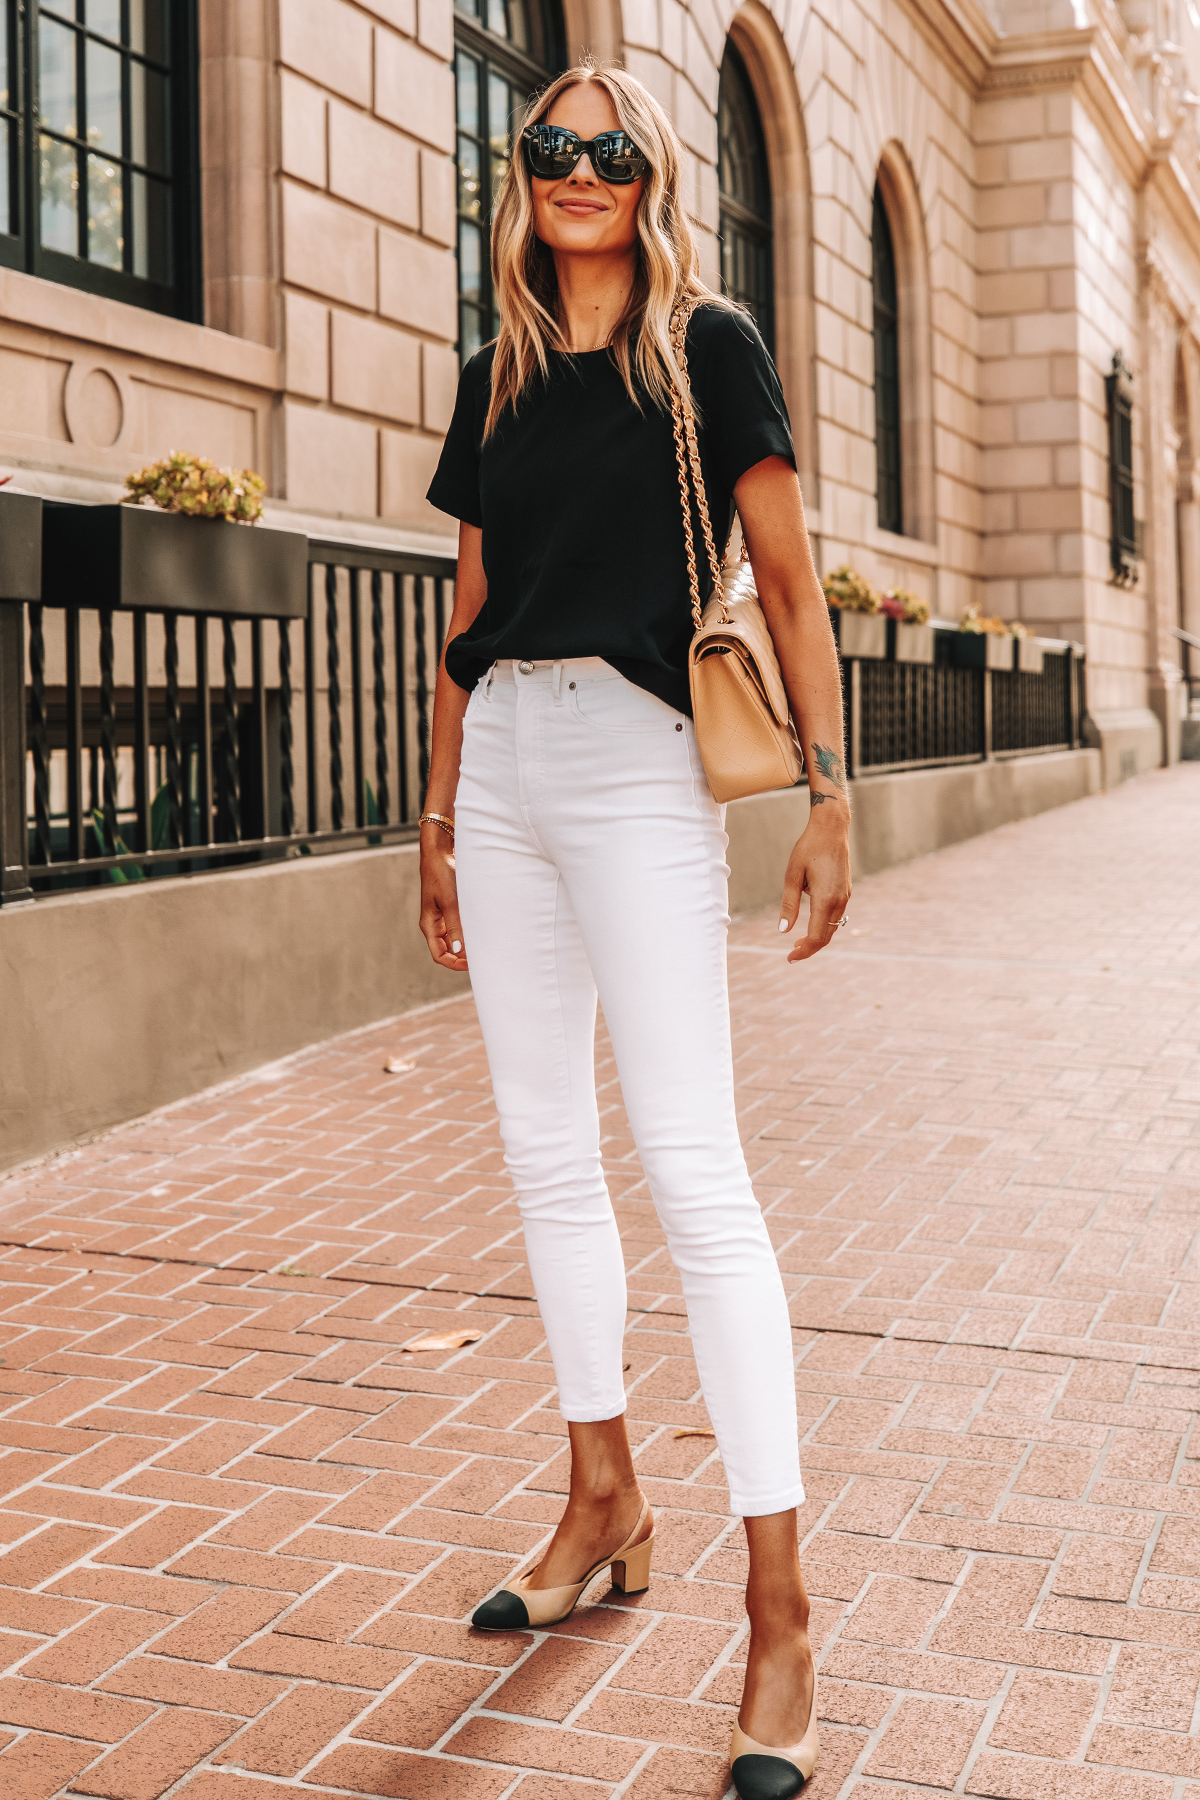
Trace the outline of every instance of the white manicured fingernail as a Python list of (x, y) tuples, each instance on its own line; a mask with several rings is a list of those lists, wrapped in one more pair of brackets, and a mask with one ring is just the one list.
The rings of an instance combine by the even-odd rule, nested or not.
[(789, 924), (787, 918), (780, 918), (779, 927), (779, 932), (786, 932), (789, 928)]
[(452, 944), (452, 951), (456, 954), (460, 953), (462, 948), (461, 941), (455, 940)]

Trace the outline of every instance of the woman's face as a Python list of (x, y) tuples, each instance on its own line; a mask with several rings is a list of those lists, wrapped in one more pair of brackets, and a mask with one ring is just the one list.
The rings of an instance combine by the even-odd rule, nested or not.
[[(611, 255), (631, 251), (637, 240), (637, 210), (645, 180), (623, 185), (608, 185), (599, 179), (586, 153), (569, 176), (552, 181), (531, 177), (535, 232), (552, 251), (584, 255)], [(608, 94), (596, 83), (578, 84), (561, 94), (544, 118), (546, 123), (570, 129), (586, 142), (605, 132), (622, 128)]]

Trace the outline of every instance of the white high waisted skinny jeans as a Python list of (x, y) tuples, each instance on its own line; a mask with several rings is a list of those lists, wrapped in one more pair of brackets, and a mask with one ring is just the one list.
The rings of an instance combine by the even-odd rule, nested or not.
[(458, 895), (474, 994), (485, 1042), (509, 1168), (518, 1193), (528, 1259), (567, 1421), (601, 1421), (625, 1412), (622, 1355), (627, 1288), (621, 1243), (602, 1169), (594, 1065), (597, 994), (603, 1007), (635, 1143), (684, 1293), (697, 1368), (737, 1514), (759, 1517), (801, 1502), (792, 1338), (781, 1276), (747, 1170), (736, 1122), (726, 968), (728, 840), (701, 766), (691, 721), (594, 658), (535, 664), (496, 663), (468, 703), (456, 809)]

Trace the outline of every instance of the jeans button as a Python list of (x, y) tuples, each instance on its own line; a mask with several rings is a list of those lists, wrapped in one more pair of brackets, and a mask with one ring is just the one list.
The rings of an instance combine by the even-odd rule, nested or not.
[(521, 660), (518, 665), (520, 672), (527, 674), (533, 672), (534, 665), (532, 661)]

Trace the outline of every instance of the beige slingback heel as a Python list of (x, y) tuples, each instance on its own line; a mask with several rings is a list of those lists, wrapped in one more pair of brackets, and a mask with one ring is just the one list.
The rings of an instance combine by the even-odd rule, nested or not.
[(809, 1721), (803, 1738), (791, 1748), (775, 1748), (759, 1744), (742, 1731), (739, 1723), (734, 1724), (730, 1753), (731, 1768), (735, 1787), (741, 1800), (794, 1800), (812, 1776), (817, 1762), (819, 1750), (816, 1680), (815, 1672)]
[(588, 1571), (580, 1582), (548, 1589), (533, 1589), (528, 1586), (530, 1575), (523, 1576), (482, 1603), (471, 1619), (475, 1627), (488, 1630), (519, 1629), (547, 1626), (561, 1621), (569, 1615), (589, 1584), (606, 1564), (610, 1566), (613, 1587), (627, 1594), (643, 1592), (649, 1585), (654, 1531), (641, 1542), (637, 1541), (649, 1514), (649, 1504), (644, 1500), (637, 1522), (624, 1544), (617, 1550), (602, 1558)]

